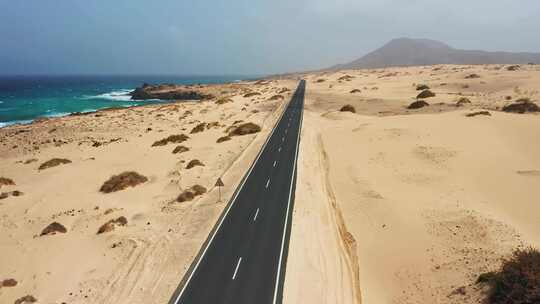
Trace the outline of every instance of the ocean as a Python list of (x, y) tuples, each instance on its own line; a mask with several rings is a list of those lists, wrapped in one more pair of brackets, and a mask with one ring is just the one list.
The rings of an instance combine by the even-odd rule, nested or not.
[(0, 127), (19, 123), (23, 124), (32, 122), (35, 118), (64, 116), (76, 112), (89, 112), (112, 107), (126, 107), (164, 102), (159, 100), (132, 100), (128, 93), (144, 83), (155, 84), (167, 83), (182, 84), (199, 84), (222, 83), (255, 78), (254, 76), (112, 76), (0, 76)]

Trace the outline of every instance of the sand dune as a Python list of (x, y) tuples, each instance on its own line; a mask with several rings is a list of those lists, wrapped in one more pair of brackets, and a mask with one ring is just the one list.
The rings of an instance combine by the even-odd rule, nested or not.
[[(337, 303), (475, 303), (482, 298), (482, 287), (475, 284), (478, 274), (498, 269), (502, 258), (506, 258), (514, 249), (526, 246), (540, 247), (539, 229), (540, 163), (540, 115), (506, 113), (501, 111), (504, 106), (524, 97), (540, 102), (540, 66), (523, 66), (517, 71), (509, 71), (503, 66), (449, 66), (399, 68), (380, 70), (352, 70), (302, 75), (308, 79), (295, 209), (285, 290), (285, 302)], [(419, 93), (416, 89), (418, 84), (426, 84), (436, 95), (425, 100), (431, 105), (418, 109), (406, 109)], [(359, 273), (361, 299), (355, 299), (355, 272)], [(338, 111), (347, 103), (356, 109), (356, 113)], [(489, 111), (490, 115), (467, 116), (470, 112)], [(352, 253), (344, 244), (348, 238), (356, 250)], [(472, 102), (456, 106), (461, 97), (467, 97)], [(475, 72), (480, 78), (464, 79)], [(349, 232), (351, 237), (343, 237), (343, 230)], [(350, 94), (357, 87), (361, 93)]]
[[(3, 182), (0, 192), (22, 191), (22, 196), (9, 195), (0, 201), (0, 249), (2, 253), (0, 280), (15, 279), (17, 286), (0, 288), (0, 303), (10, 303), (29, 294), (42, 303), (164, 303), (168, 301), (239, 181), (254, 158), (283, 108), (284, 100), (278, 99), (268, 100), (286, 87), (289, 91), (297, 85), (295, 81), (283, 80), (263, 84), (245, 83), (210, 86), (217, 98), (200, 102), (183, 102), (101, 111), (90, 114), (51, 119), (24, 126), (14, 126), (0, 129), (0, 176), (11, 179), (14, 183)], [(217, 144), (215, 140), (228, 134), (227, 129), (240, 121), (261, 126), (260, 133), (235, 135), (229, 141)], [(220, 203), (214, 184), (220, 175), (225, 183)], [(46, 234), (40, 235), (47, 226), (55, 222), (65, 228), (65, 232), (48, 230)], [(179, 202), (178, 196), (193, 191), (192, 199)], [(196, 159), (205, 165), (186, 169), (189, 162)], [(55, 161), (39, 171), (40, 165), (52, 159), (65, 159), (70, 161)], [(261, 93), (250, 98), (242, 97), (246, 90)], [(192, 129), (202, 124), (205, 130), (189, 134)], [(172, 135), (190, 134), (181, 140)], [(215, 103), (225, 97), (228, 103)], [(178, 149), (179, 141), (185, 148)]]

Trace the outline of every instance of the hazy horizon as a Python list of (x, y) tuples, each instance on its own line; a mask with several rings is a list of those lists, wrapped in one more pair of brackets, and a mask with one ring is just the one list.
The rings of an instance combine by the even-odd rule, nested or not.
[(505, 0), (494, 3), (483, 0), (472, 2), (460, 0), (451, 3), (425, 0), (402, 2), (391, 0), (361, 2), (352, 0), (322, 1), (289, 1), (281, 0), (256, 3), (241, 0), (225, 1), (162, 1), (157, 4), (136, 0), (83, 2), (60, 0), (53, 4), (34, 0), (15, 2), (0, 0), (3, 8), (0, 14), (0, 33), (3, 38), (3, 46), (0, 50), (0, 74), (97, 75), (259, 75), (318, 69), (354, 60), (398, 37), (425, 38), (441, 41), (455, 48), (493, 51), (540, 52), (540, 42), (538, 37), (540, 2), (532, 0), (522, 0), (516, 10), (516, 2)]

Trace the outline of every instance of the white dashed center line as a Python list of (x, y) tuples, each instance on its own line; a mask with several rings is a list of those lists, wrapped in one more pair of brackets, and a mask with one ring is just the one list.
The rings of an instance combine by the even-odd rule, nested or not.
[(274, 168), (276, 166), (277, 162), (278, 161), (274, 161), (273, 166)]
[(240, 257), (237, 263), (234, 273), (232, 277), (232, 280), (235, 280), (238, 270), (242, 260), (242, 257)]
[(258, 207), (254, 216), (253, 221), (255, 222), (259, 213), (259, 209)]
[(268, 179), (265, 187), (268, 188), (270, 183), (270, 179)]
[(281, 147), (279, 147), (278, 150), (279, 153), (281, 151)]

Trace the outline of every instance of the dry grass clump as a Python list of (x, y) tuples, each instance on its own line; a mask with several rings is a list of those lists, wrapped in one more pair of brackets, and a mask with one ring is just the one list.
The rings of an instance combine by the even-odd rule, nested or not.
[(122, 216), (118, 217), (119, 218), (109, 220), (109, 221), (104, 224), (98, 229), (97, 234), (100, 234), (112, 231), (114, 230), (116, 226), (123, 226), (127, 225), (127, 221), (126, 217)]
[(175, 148), (172, 152), (174, 154), (182, 153), (186, 152), (190, 150), (188, 147), (181, 145), (180, 145), (176, 147)]
[(206, 127), (206, 123), (202, 122), (204, 123), (201, 123), (196, 126), (191, 130), (190, 134), (198, 133), (204, 131)]
[(480, 75), (473, 73), (474, 74), (470, 74), (466, 76), (465, 75), (465, 79), (473, 79), (480, 78)]
[(436, 95), (436, 94), (429, 90), (426, 90), (422, 91), (422, 92), (418, 94), (416, 98), (418, 99), (422, 98), (426, 98), (435, 97)]
[(326, 79), (318, 79), (317, 78), (316, 83), (321, 83), (326, 81)]
[(249, 122), (237, 126), (232, 129), (229, 133), (229, 136), (238, 136), (256, 133), (261, 131), (261, 127), (255, 123)]
[(467, 104), (471, 104), (471, 102), (468, 98), (464, 97), (460, 98), (456, 103), (456, 107), (460, 107), (465, 105)]
[(520, 65), (511, 65), (507, 67), (506, 66), (506, 70), (511, 71), (516, 71), (520, 69)]
[(350, 81), (356, 77), (349, 75), (345, 75), (340, 77), (339, 76), (338, 81)]
[(197, 159), (194, 159), (190, 161), (186, 167), (186, 169), (190, 169), (196, 166), (205, 166), (201, 161)]
[(185, 141), (190, 138), (186, 135), (184, 134), (181, 134), (177, 135), (171, 135), (166, 138), (162, 139), (157, 141), (152, 144), (152, 147), (158, 146), (162, 146), (166, 145), (170, 143), (181, 143)]
[(428, 90), (431, 88), (428, 85), (424, 84), (420, 84), (416, 86), (416, 90), (419, 91)]
[(522, 98), (517, 100), (512, 104), (503, 107), (502, 110), (505, 112), (518, 113), (522, 114), (528, 112), (540, 112), (540, 107), (533, 102), (528, 98)]
[(410, 109), (419, 109), (429, 105), (430, 104), (423, 100), (418, 100), (410, 104), (407, 108)]
[(514, 252), (511, 258), (504, 260), (500, 269), (496, 272), (485, 273), (479, 276), (477, 283), (488, 283), (489, 289), (487, 296), (487, 303), (491, 304), (540, 303), (540, 251), (533, 248), (529, 248), (523, 250), (519, 249)]
[(242, 96), (245, 98), (247, 98), (260, 95), (262, 94), (258, 92), (249, 92), (251, 93), (247, 93)]
[(273, 101), (276, 100), (281, 100), (285, 98), (283, 96), (278, 94), (279, 95), (274, 95), (267, 100)]
[(349, 92), (352, 94), (357, 93), (361, 93), (361, 90), (359, 89), (354, 89)]
[(229, 136), (225, 136), (218, 138), (216, 142), (217, 143), (219, 143), (231, 140), (231, 137)]
[(278, 94), (282, 94), (289, 91), (291, 90), (287, 88), (282, 88), (278, 93)]
[(466, 117), (474, 117), (480, 115), (491, 116), (491, 113), (488, 111), (482, 110), (484, 111), (478, 111), (466, 114)]
[(221, 105), (222, 104), (228, 103), (232, 103), (233, 101), (232, 99), (228, 98), (221, 98), (217, 100), (216, 99), (215, 104)]
[(14, 181), (11, 179), (3, 177), (0, 177), (0, 187), (4, 186), (15, 185)]
[(102, 185), (99, 191), (105, 193), (109, 193), (118, 191), (123, 190), (129, 187), (133, 187), (143, 183), (147, 181), (147, 177), (141, 175), (136, 172), (132, 171), (128, 171), (122, 173), (118, 175), (113, 176)]
[(50, 159), (52, 160), (47, 161), (39, 166), (38, 170), (43, 170), (49, 168), (65, 164), (71, 163), (71, 161), (67, 159), (56, 158)]
[(67, 229), (61, 224), (57, 222), (53, 222), (43, 229), (40, 235), (40, 236), (49, 235), (54, 235), (57, 233), (66, 233), (67, 231)]
[(27, 295), (15, 300), (14, 304), (22, 304), (33, 303), (37, 302), (37, 300), (34, 296), (30, 295)]
[(343, 106), (342, 106), (340, 110), (340, 112), (349, 112), (356, 113), (356, 111), (354, 107), (352, 105), (348, 104)]
[(13, 287), (17, 285), (19, 283), (16, 280), (11, 278), (12, 279), (5, 279), (1, 282), (0, 283), (0, 287)]
[(182, 202), (189, 201), (193, 200), (196, 196), (199, 196), (205, 193), (206, 193), (207, 189), (204, 187), (200, 185), (195, 185), (190, 188), (186, 190), (179, 195), (176, 200), (178, 202)]

